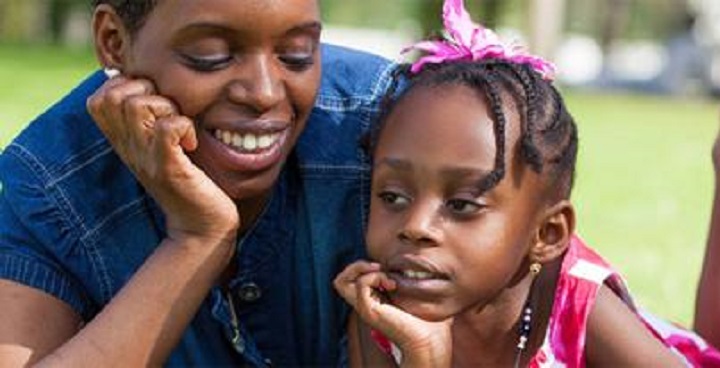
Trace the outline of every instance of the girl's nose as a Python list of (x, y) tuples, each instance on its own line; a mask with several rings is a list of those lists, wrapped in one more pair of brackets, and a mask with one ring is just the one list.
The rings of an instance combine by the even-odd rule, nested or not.
[(230, 84), (228, 88), (228, 95), (231, 102), (247, 106), (261, 114), (271, 109), (286, 99), (284, 84), (282, 80), (281, 73), (273, 61), (273, 57), (269, 55), (258, 54), (256, 55), (249, 55), (245, 61), (240, 66), (242, 69), (237, 79)]
[(419, 204), (407, 214), (407, 217), (403, 227), (399, 229), (398, 236), (401, 241), (408, 242), (418, 246), (434, 246), (440, 243), (440, 230), (438, 226), (438, 213), (432, 204)]

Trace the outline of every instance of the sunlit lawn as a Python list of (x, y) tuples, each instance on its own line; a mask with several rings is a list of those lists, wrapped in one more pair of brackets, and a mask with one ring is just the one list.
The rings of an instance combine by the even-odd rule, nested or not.
[[(581, 151), (574, 199), (579, 213), (579, 233), (612, 262), (627, 278), (640, 303), (661, 315), (687, 325), (691, 322), (696, 281), (701, 261), (711, 200), (712, 174), (709, 152), (718, 125), (716, 104), (706, 101), (623, 95), (597, 95), (566, 91), (567, 102), (579, 122)], [(58, 98), (96, 66), (89, 50), (71, 51), (50, 48), (0, 47), (0, 147), (7, 145), (29, 120)]]

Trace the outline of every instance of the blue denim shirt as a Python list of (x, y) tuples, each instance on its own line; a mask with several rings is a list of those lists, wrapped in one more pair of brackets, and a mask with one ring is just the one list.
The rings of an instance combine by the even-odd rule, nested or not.
[[(271, 200), (254, 226), (238, 241), (237, 271), (226, 294), (218, 286), (211, 291), (167, 363), (171, 366), (216, 366), (243, 365), (316, 366), (343, 365), (345, 354), (343, 340), (348, 309), (331, 287), (333, 278), (346, 264), (364, 255), (363, 237), (369, 187), (369, 160), (357, 143), (376, 116), (382, 95), (390, 83), (392, 64), (378, 57), (333, 46), (323, 46), (323, 82), (308, 125), (273, 189)], [(0, 277), (40, 289), (67, 303), (88, 322), (124, 285), (165, 236), (163, 214), (111, 148), (86, 111), (85, 100), (106, 80), (102, 73), (95, 73), (23, 131), (0, 156)]]

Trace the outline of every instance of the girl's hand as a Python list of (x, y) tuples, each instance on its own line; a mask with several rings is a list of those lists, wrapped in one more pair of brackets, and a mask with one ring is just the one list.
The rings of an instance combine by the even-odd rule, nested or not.
[(194, 151), (198, 145), (193, 121), (179, 113), (172, 101), (156, 94), (155, 86), (149, 81), (142, 79), (130, 79), (119, 75), (109, 80), (87, 100), (88, 110), (116, 152), (162, 209), (166, 217), (169, 238), (188, 237), (233, 241), (240, 222), (236, 205), (206, 174), (190, 161), (185, 151)]
[(398, 285), (382, 271), (379, 264), (359, 261), (350, 265), (335, 278), (334, 285), (340, 294), (356, 311), (366, 324), (382, 333), (400, 348), (403, 353), (403, 365), (437, 367), (450, 366), (452, 354), (452, 339), (451, 334), (452, 318), (439, 322), (429, 322), (408, 313), (387, 302), (386, 294), (394, 291)]

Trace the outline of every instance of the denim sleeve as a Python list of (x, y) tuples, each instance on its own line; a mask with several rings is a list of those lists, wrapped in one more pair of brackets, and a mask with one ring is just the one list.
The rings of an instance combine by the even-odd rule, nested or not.
[(12, 146), (0, 155), (0, 278), (20, 283), (43, 291), (63, 301), (69, 305), (86, 320), (90, 318), (92, 308), (78, 281), (58, 259), (76, 256), (71, 245), (73, 236), (71, 228), (63, 217), (58, 205), (56, 196), (49, 195), (50, 190), (29, 156), (24, 156), (21, 149)]

